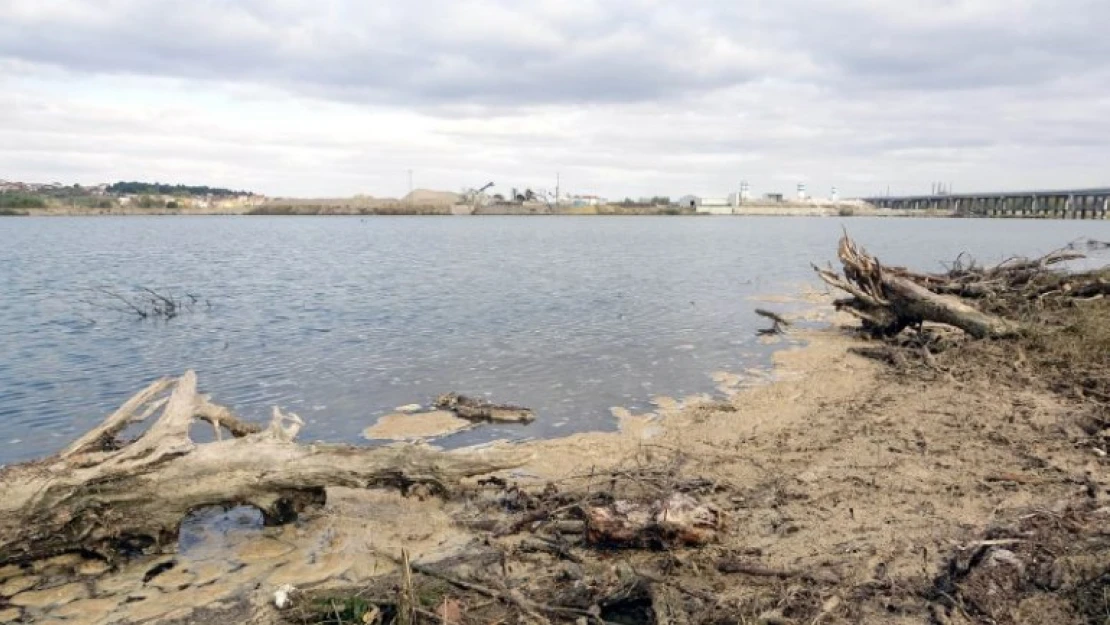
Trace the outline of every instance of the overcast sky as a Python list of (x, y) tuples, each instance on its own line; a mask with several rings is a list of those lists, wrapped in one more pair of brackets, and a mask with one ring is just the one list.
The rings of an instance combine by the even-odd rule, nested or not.
[(755, 192), (791, 191), (803, 180), (817, 196), (836, 184), (844, 195), (928, 191), (933, 181), (951, 182), (957, 191), (1110, 185), (1110, 3), (1106, 0), (404, 0), (0, 0), (0, 179), (94, 183), (127, 179), (218, 185), (292, 196), (399, 195), (407, 192), (410, 168), (417, 187), (453, 190), (494, 181), (500, 187), (550, 187), (560, 171), (565, 190), (614, 196), (725, 194), (747, 179)]

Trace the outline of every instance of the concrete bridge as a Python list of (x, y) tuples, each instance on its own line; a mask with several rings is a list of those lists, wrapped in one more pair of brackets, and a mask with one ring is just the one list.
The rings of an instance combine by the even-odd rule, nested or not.
[(930, 210), (943, 212), (947, 211), (959, 216), (974, 217), (1005, 217), (1083, 219), (1110, 219), (1110, 187), (1085, 189), (987, 193), (953, 194), (860, 198), (876, 207), (898, 210)]

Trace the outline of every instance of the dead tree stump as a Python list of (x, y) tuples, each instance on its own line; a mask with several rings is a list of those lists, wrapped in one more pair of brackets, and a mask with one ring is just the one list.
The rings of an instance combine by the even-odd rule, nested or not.
[[(27, 561), (75, 550), (94, 552), (111, 559), (123, 551), (155, 552), (174, 549), (180, 524), (185, 515), (200, 507), (247, 505), (259, 508), (268, 524), (285, 523), (308, 506), (324, 503), (326, 487), (407, 487), (421, 482), (446, 491), (463, 478), (522, 465), (530, 455), (517, 450), (445, 453), (414, 445), (365, 448), (343, 445), (303, 445), (292, 442), (303, 423), (297, 416), (274, 409), (272, 422), (266, 428), (242, 421), (198, 392), (196, 375), (190, 371), (180, 377), (157, 380), (125, 403), (105, 421), (58, 454), (33, 462), (6, 467), (0, 473), (0, 563)], [(199, 418), (232, 435), (207, 444), (198, 444), (189, 437), (190, 425)], [(158, 414), (158, 418), (134, 441), (119, 441), (119, 435), (128, 426)]]

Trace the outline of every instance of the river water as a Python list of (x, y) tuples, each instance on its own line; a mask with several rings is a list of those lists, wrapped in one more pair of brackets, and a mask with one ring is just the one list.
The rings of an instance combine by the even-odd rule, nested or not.
[[(264, 419), (274, 404), (298, 413), (308, 422), (303, 438), (357, 442), (363, 429), (398, 405), (429, 402), (439, 393), (458, 391), (531, 406), (540, 417), (530, 426), (483, 427), (439, 441), (448, 447), (499, 438), (543, 437), (615, 427), (611, 406), (643, 408), (654, 394), (676, 396), (713, 390), (712, 371), (745, 369), (766, 359), (767, 350), (753, 334), (766, 323), (752, 314), (754, 296), (788, 292), (814, 280), (808, 263), (833, 260), (842, 226), (885, 262), (932, 270), (966, 250), (985, 262), (1046, 252), (1079, 238), (1110, 240), (1110, 222), (828, 218), (539, 217), (426, 218), (422, 217), (96, 217), (0, 219), (0, 464), (26, 460), (59, 449), (153, 379), (196, 368), (204, 391), (249, 418)], [(139, 286), (199, 296), (193, 310), (169, 321), (144, 320), (110, 309), (99, 288), (125, 293)]]

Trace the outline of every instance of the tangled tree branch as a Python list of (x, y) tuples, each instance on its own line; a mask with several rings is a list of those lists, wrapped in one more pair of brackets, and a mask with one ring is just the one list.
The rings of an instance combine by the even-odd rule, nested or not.
[[(82, 301), (95, 308), (111, 310), (143, 319), (159, 319), (170, 320), (184, 313), (192, 312), (201, 300), (200, 296), (187, 292), (179, 296), (167, 291), (159, 291), (141, 285), (128, 294), (108, 287), (98, 287), (91, 289), (91, 295)], [(212, 304), (207, 300), (203, 300), (205, 305), (210, 308)]]
[[(952, 277), (919, 274), (904, 268), (884, 267), (878, 259), (868, 254), (846, 235), (840, 239), (838, 253), (843, 269), (842, 276), (829, 269), (813, 267), (824, 282), (847, 293), (852, 297), (836, 300), (836, 307), (860, 318), (866, 331), (877, 336), (891, 336), (910, 326), (929, 321), (955, 326), (977, 338), (1010, 336), (1017, 332), (1019, 326), (1013, 322), (982, 312), (950, 294), (954, 288)], [(1025, 265), (1016, 265), (1011, 268), (996, 268), (983, 275), (987, 281), (1001, 274), (1029, 270)]]
[[(363, 448), (341, 445), (300, 445), (292, 442), (304, 423), (295, 415), (275, 409), (272, 422), (266, 428), (243, 421), (197, 392), (197, 378), (191, 371), (181, 377), (158, 380), (123, 404), (119, 409), (60, 453), (40, 461), (7, 467), (0, 472), (0, 563), (27, 561), (67, 551), (92, 551), (111, 557), (121, 550), (157, 551), (175, 547), (179, 523), (191, 511), (204, 506), (252, 505), (262, 511), (268, 524), (287, 522), (306, 506), (323, 504), (327, 487), (407, 486), (423, 482), (447, 490), (461, 478), (521, 465), (530, 457), (521, 451), (441, 452), (418, 446)], [(196, 418), (228, 431), (232, 437), (205, 444), (194, 443), (188, 431)], [(159, 417), (134, 441), (120, 441), (119, 436), (128, 426), (145, 421), (157, 413)]]

